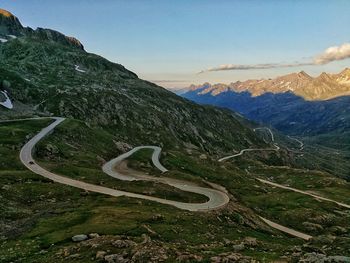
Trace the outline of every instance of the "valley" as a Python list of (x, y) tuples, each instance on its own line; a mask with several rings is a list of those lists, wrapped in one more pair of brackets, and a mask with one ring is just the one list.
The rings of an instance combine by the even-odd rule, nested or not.
[[(349, 68), (338, 74), (329, 75), (325, 73), (314, 79), (304, 72), (291, 74), (271, 80), (266, 80), (271, 86), (262, 81), (249, 81), (227, 85), (223, 84), (212, 85), (208, 83), (198, 87), (193, 86), (181, 96), (201, 104), (217, 106), (230, 109), (241, 114), (245, 117), (262, 125), (267, 125), (276, 129), (290, 137), (306, 143), (304, 155), (295, 162), (309, 168), (326, 170), (348, 180), (350, 168), (348, 161), (350, 154), (348, 147), (349, 135), (347, 131), (349, 127), (349, 105), (350, 97), (343, 93), (343, 88), (339, 89), (335, 82), (349, 78)], [(318, 83), (320, 87), (326, 83), (333, 89), (334, 98), (310, 97), (298, 91), (315, 90), (309, 86), (309, 80)], [(283, 86), (283, 89), (272, 84), (288, 81), (290, 87)], [(313, 166), (308, 166), (306, 162), (313, 163)], [(335, 156), (330, 161), (327, 156)], [(334, 84), (327, 83), (330, 78)], [(263, 82), (266, 88), (260, 87)], [(305, 160), (312, 157), (312, 161)]]
[(18, 17), (0, 8), (0, 75), (0, 262), (105, 262), (109, 263), (164, 262), (317, 262), (320, 258), (325, 262), (346, 262), (350, 260), (350, 190), (347, 141), (348, 87), (348, 69), (340, 73), (312, 78), (304, 72), (297, 73), (271, 80), (236, 83), (229, 86), (204, 84), (179, 96), (151, 82), (142, 79), (123, 66), (87, 51), (79, 40), (51, 29), (23, 27)]

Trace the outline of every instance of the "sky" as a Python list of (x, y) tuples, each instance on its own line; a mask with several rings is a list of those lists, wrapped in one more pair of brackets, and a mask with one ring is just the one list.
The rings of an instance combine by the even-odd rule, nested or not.
[(178, 88), (206, 82), (217, 83), (227, 83), (249, 79), (269, 78), (303, 70), (312, 75), (317, 75), (324, 71), (334, 73), (350, 66), (350, 59), (332, 59), (326, 63), (316, 63), (316, 58), (322, 55), (328, 47), (338, 46), (340, 52), (348, 52), (348, 46), (340, 46), (350, 42), (350, 0), (344, 0), (185, 0), (51, 0), (0, 0), (0, 7), (9, 11), (18, 17), (24, 26), (51, 28), (77, 38), (83, 43), (87, 51), (101, 55), (110, 60), (123, 65), (143, 78), (169, 88)]

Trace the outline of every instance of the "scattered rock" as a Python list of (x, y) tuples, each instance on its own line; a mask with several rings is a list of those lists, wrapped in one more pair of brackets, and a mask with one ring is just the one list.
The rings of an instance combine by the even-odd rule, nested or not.
[(104, 258), (107, 253), (106, 251), (97, 251), (95, 258), (98, 259), (104, 259)]
[(178, 253), (178, 255), (176, 259), (177, 262), (200, 262), (204, 259), (202, 258), (204, 257), (200, 256), (186, 252), (184, 253)]
[(230, 240), (226, 238), (224, 238), (223, 241), (225, 246), (228, 246), (232, 244), (231, 240)]
[(76, 259), (80, 257), (80, 254), (76, 253), (77, 254), (73, 254), (67, 257), (67, 259)]
[(154, 216), (153, 214), (152, 221), (164, 221), (164, 216), (160, 214), (155, 214)]
[(118, 150), (124, 153), (132, 149), (132, 146), (124, 142), (116, 141), (118, 142), (114, 141), (113, 141), (116, 146)]
[(245, 245), (242, 243), (238, 245), (233, 245), (232, 247), (233, 251), (237, 252), (241, 251), (245, 249)]
[(76, 242), (80, 242), (88, 239), (88, 236), (84, 234), (78, 234), (80, 235), (76, 235), (72, 237), (72, 241)]
[(10, 189), (10, 185), (5, 185), (0, 189), (5, 190), (6, 190), (6, 191)]
[(299, 262), (310, 263), (333, 263), (345, 263), (350, 262), (350, 257), (342, 256), (327, 256), (323, 254), (315, 253), (315, 252), (313, 253), (306, 253), (299, 261)]
[(198, 157), (202, 160), (206, 160), (207, 158), (208, 157), (204, 154), (202, 154)]
[(52, 155), (57, 154), (59, 153), (59, 149), (54, 145), (50, 144), (47, 144), (45, 147), (45, 149), (48, 153)]
[(314, 237), (311, 239), (311, 243), (321, 244), (328, 245), (333, 243), (336, 238), (335, 236), (329, 235), (321, 235)]
[(330, 230), (331, 232), (339, 235), (346, 234), (348, 232), (346, 228), (339, 226), (334, 226), (330, 228)]
[(129, 260), (124, 258), (124, 255), (116, 254), (110, 254), (112, 255), (108, 255), (104, 257), (104, 260), (108, 263), (128, 263), (129, 261)]
[(323, 229), (323, 227), (319, 224), (308, 222), (303, 222), (302, 225), (309, 231), (315, 232), (322, 231)]
[(112, 245), (117, 248), (121, 249), (122, 248), (127, 248), (131, 246), (133, 246), (136, 244), (132, 241), (128, 240), (117, 240), (113, 242)]
[(146, 234), (142, 234), (142, 236), (141, 236), (143, 239), (142, 244), (146, 244), (151, 242), (151, 238), (147, 235)]
[(144, 224), (144, 225), (141, 226), (146, 229), (149, 233), (151, 236), (157, 236), (158, 235), (155, 231), (150, 228), (150, 226)]
[(246, 237), (245, 239), (244, 237), (243, 244), (250, 247), (256, 247), (258, 244), (257, 239), (252, 237)]
[(211, 263), (221, 263), (246, 262), (252, 262), (251, 258), (249, 257), (243, 256), (240, 254), (236, 253), (232, 253), (228, 252), (230, 253), (223, 253), (217, 256), (213, 257), (211, 257)]
[(150, 244), (145, 246), (139, 247), (134, 250), (134, 253), (131, 259), (132, 262), (147, 262), (151, 263), (162, 262), (167, 261), (168, 257), (166, 249), (160, 246), (158, 246), (154, 244)]
[(101, 236), (97, 233), (91, 233), (87, 236), (90, 238), (91, 238), (91, 239), (100, 237)]

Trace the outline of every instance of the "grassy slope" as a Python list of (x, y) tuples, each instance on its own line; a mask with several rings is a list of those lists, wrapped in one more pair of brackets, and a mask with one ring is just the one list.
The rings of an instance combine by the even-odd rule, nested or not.
[[(0, 194), (2, 201), (1, 224), (7, 226), (1, 234), (2, 238), (0, 248), (1, 262), (20, 260), (27, 262), (35, 262), (60, 261), (55, 254), (61, 247), (72, 245), (70, 237), (76, 234), (96, 232), (103, 234), (125, 234), (137, 237), (148, 232), (142, 225), (146, 224), (152, 229), (156, 230), (158, 235), (155, 239), (165, 243), (169, 242), (180, 250), (187, 241), (186, 246), (190, 251), (200, 253), (199, 244), (205, 244), (220, 241), (225, 237), (238, 243), (243, 237), (250, 236), (256, 237), (262, 244), (254, 250), (247, 250), (242, 252), (258, 258), (272, 259), (277, 257), (292, 244), (300, 244), (299, 240), (278, 236), (271, 239), (269, 234), (256, 224), (253, 230), (254, 222), (249, 212), (245, 209), (236, 204), (219, 213), (189, 213), (155, 203), (125, 198), (115, 198), (91, 193), (87, 195), (83, 194), (80, 190), (53, 183), (26, 170), (22, 167), (18, 159), (18, 152), (28, 134), (33, 134), (42, 127), (47, 125), (47, 121), (30, 121), (21, 123), (1, 124), (0, 128), (1, 152), (0, 161), (4, 166), (0, 173), (0, 183), (2, 190)], [(84, 252), (78, 262), (88, 262), (95, 253), (103, 247)], [(213, 251), (204, 257), (218, 253), (231, 250), (218, 242)], [(152, 220), (153, 214), (162, 214), (164, 218), (161, 222)], [(14, 133), (16, 136), (8, 136)], [(48, 252), (41, 252), (43, 249)]]
[[(61, 246), (71, 246), (69, 239), (74, 234), (93, 232), (113, 234), (126, 234), (138, 237), (146, 231), (141, 224), (147, 224), (156, 229), (162, 241), (197, 245), (221, 240), (225, 237), (234, 240), (247, 236), (256, 236), (263, 244), (253, 251), (247, 249), (242, 253), (265, 259), (278, 258), (282, 251), (301, 241), (280, 236), (271, 238), (270, 233), (263, 232), (251, 210), (244, 208), (242, 204), (271, 219), (303, 231), (310, 231), (302, 222), (313, 219), (323, 219), (311, 221), (323, 227), (311, 234), (339, 235), (334, 244), (330, 244), (325, 252), (332, 254), (341, 253), (349, 248), (349, 214), (327, 204), (315, 202), (312, 198), (289, 192), (277, 190), (257, 182), (244, 171), (249, 168), (252, 176), (281, 173), (280, 168), (265, 169), (267, 165), (283, 165), (285, 161), (279, 154), (253, 154), (254, 158), (241, 157), (225, 165), (217, 163), (214, 159), (224, 151), (238, 150), (250, 146), (267, 147), (249, 129), (245, 128), (229, 112), (207, 107), (200, 107), (172, 95), (155, 85), (138, 80), (129, 72), (98, 57), (50, 46), (45, 43), (27, 43), (19, 40), (10, 43), (2, 50), (1, 75), (10, 80), (13, 94), (18, 101), (35, 104), (41, 102), (40, 110), (85, 120), (88, 123), (74, 121), (62, 126), (41, 145), (37, 154), (41, 162), (50, 169), (95, 182), (100, 182), (100, 176), (107, 185), (115, 183), (99, 172), (100, 163), (120, 154), (113, 146), (113, 140), (126, 142), (134, 146), (140, 144), (156, 144), (164, 147), (165, 153), (161, 162), (172, 171), (167, 175), (201, 182), (207, 180), (225, 186), (237, 201), (220, 213), (202, 214), (188, 213), (154, 203), (124, 198), (113, 198), (92, 194), (86, 195), (78, 190), (55, 184), (31, 174), (21, 168), (17, 158), (19, 147), (12, 146), (22, 144), (27, 133), (32, 133), (38, 128), (30, 124), (1, 124), (2, 155), (1, 162), (5, 167), (0, 177), (1, 183), (4, 215), (11, 214), (1, 219), (10, 239), (1, 244), (1, 254), (5, 262), (18, 257), (19, 252), (35, 261), (47, 262)], [(279, 179), (301, 185), (307, 185), (301, 172), (294, 171)], [(81, 64), (90, 74), (79, 75), (74, 70), (74, 63)], [(161, 213), (166, 219), (162, 222), (152, 222), (153, 213)], [(331, 190), (344, 195), (348, 193), (345, 188), (335, 184)], [(322, 244), (308, 244), (308, 251), (319, 251)], [(56, 244), (44, 255), (34, 254), (44, 248), (48, 248), (52, 242)], [(333, 228), (334, 224), (348, 231), (338, 234)], [(214, 252), (226, 251), (230, 249), (219, 244)], [(92, 123), (102, 124), (105, 128), (89, 128)], [(211, 157), (205, 160), (198, 159), (203, 152)], [(119, 186), (129, 190), (130, 185), (119, 182)], [(174, 198), (193, 198), (180, 193)], [(24, 81), (24, 77), (31, 78), (30, 83)], [(92, 257), (86, 254), (84, 263)], [(16, 192), (8, 191), (9, 187), (14, 187)], [(10, 134), (17, 129), (16, 137)], [(16, 242), (21, 243), (15, 250)], [(299, 182), (293, 178), (303, 178)], [(14, 223), (10, 220), (20, 218)], [(140, 191), (146, 186), (141, 184)], [(313, 174), (308, 180), (314, 180)], [(20, 54), (27, 54), (19, 59)], [(147, 167), (140, 167), (151, 172)]]
[[(57, 44), (25, 38), (8, 41), (5, 45), (0, 45), (0, 81), (4, 79), (10, 82), (9, 92), (15, 102), (19, 102), (27, 105), (36, 105), (41, 112), (82, 120), (92, 125), (96, 124), (109, 129), (112, 134), (117, 134), (126, 141), (138, 142), (139, 144), (154, 143), (170, 146), (182, 146), (187, 143), (209, 152), (231, 150), (233, 146), (264, 145), (250, 129), (240, 123), (235, 115), (227, 110), (220, 110), (209, 106), (205, 107), (197, 105), (174, 94), (152, 83), (139, 79), (136, 75), (117, 64), (112, 63), (101, 57)], [(74, 67), (77, 63), (86, 73), (77, 72)]]
[[(260, 153), (253, 158), (248, 154), (223, 164), (208, 156), (204, 161), (200, 159), (201, 152), (192, 150), (190, 155), (180, 149), (165, 149), (162, 160), (163, 164), (171, 171), (166, 176), (194, 181), (204, 185), (204, 180), (224, 186), (240, 201), (260, 214), (288, 226), (307, 233), (310, 232), (310, 228), (300, 223), (306, 222), (320, 224), (322, 228), (311, 233), (317, 235), (334, 234), (334, 226), (348, 228), (350, 216), (339, 215), (334, 211), (334, 204), (326, 202), (317, 202), (313, 198), (285, 190), (275, 189), (255, 181), (254, 177), (258, 177), (274, 179), (279, 183), (283, 183), (303, 189), (318, 191), (323, 195), (339, 201), (350, 203), (348, 196), (350, 186), (344, 181), (322, 172), (293, 169), (283, 166), (273, 166), (275, 159), (279, 160), (273, 152), (268, 154), (263, 163), (254, 160), (261, 158)], [(101, 138), (92, 142), (89, 138), (85, 138), (81, 134), (83, 130), (71, 129), (71, 125), (67, 123), (61, 127), (67, 136), (63, 136), (60, 129), (56, 135), (48, 137), (46, 142), (67, 142), (72, 145), (77, 140), (69, 137), (69, 135), (80, 136), (78, 149), (83, 149), (94, 156), (90, 159), (86, 156), (76, 156), (76, 160), (72, 162), (69, 156), (76, 155), (75, 151), (60, 148), (59, 152), (68, 158), (59, 158), (59, 165), (62, 161), (68, 166), (67, 171), (72, 167), (81, 164), (82, 168), (87, 163), (98, 169), (101, 165), (96, 157), (96, 153), (100, 158), (109, 160), (110, 153), (104, 151), (111, 148), (106, 145), (99, 145), (95, 141), (107, 142)], [(149, 166), (149, 153), (141, 151), (132, 158), (132, 166), (150, 173), (156, 176), (160, 174)], [(93, 129), (85, 129), (92, 137), (97, 138)], [(124, 184), (130, 191), (134, 191), (133, 186), (126, 182)], [(328, 220), (319, 222), (321, 217), (332, 218), (331, 224)], [(268, 167), (265, 162), (270, 163)], [(347, 238), (348, 234), (343, 235)]]

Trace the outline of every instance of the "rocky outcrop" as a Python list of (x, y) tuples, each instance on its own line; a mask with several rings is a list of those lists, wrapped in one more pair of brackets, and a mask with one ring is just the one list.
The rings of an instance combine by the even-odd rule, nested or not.
[(299, 261), (299, 262), (308, 263), (345, 263), (349, 262), (350, 263), (350, 257), (344, 256), (329, 256), (322, 254), (317, 253), (313, 252), (315, 253), (306, 253)]
[(11, 35), (18, 36), (24, 33), (24, 29), (18, 18), (8, 11), (4, 10), (5, 9), (0, 9), (0, 35), (7, 36), (7, 35)]
[(24, 28), (18, 18), (8, 11), (4, 10), (5, 9), (0, 9), (0, 35), (3, 40), (2, 42), (6, 42), (16, 37), (27, 37), (32, 38), (58, 43), (67, 46), (74, 47), (79, 49), (84, 50), (84, 46), (82, 44), (79, 40), (73, 37), (66, 36), (63, 34), (57, 31), (49, 29), (39, 28), (35, 30), (28, 27)]
[(77, 39), (73, 37), (66, 36), (63, 34), (59, 32), (54, 30), (41, 28), (37, 28), (36, 30), (32, 31), (28, 34), (30, 37), (49, 41), (58, 43), (64, 45), (78, 48), (79, 49), (84, 50), (84, 47), (81, 42)]

